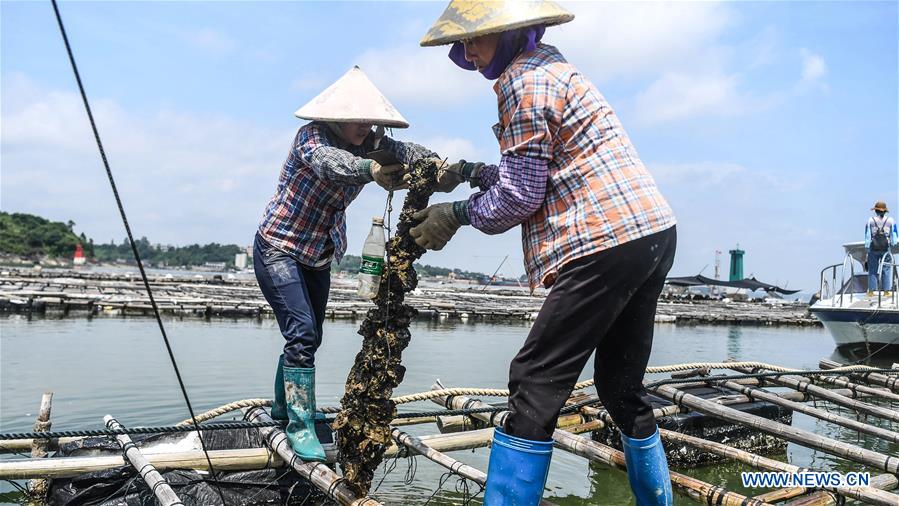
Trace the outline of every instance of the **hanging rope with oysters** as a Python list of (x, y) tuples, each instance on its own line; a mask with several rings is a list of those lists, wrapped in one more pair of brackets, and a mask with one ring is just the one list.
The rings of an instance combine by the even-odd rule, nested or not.
[(341, 468), (344, 476), (360, 494), (368, 493), (375, 471), (382, 460), (384, 451), (391, 441), (390, 421), (396, 416), (396, 405), (390, 398), (394, 390), (403, 380), (405, 368), (401, 363), (402, 354), (412, 337), (407, 327), (418, 312), (404, 302), (405, 294), (416, 288), (418, 280), (412, 264), (425, 253), (425, 249), (416, 244), (409, 231), (416, 223), (412, 217), (414, 213), (425, 208), (436, 184), (437, 165), (433, 159), (422, 159), (412, 164), (408, 191), (399, 219), (395, 236), (388, 242), (386, 262), (374, 308), (369, 310), (358, 332), (363, 338), (362, 348), (356, 357), (347, 379), (344, 396), (341, 402), (342, 409), (332, 426), (338, 432), (337, 443)]

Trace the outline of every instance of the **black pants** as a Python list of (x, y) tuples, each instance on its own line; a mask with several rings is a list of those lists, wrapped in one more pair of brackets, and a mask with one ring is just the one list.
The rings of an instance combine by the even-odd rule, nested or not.
[(656, 426), (648, 396), (642, 384), (652, 345), (654, 320), (657, 302), (675, 255), (676, 229), (672, 228), (565, 264), (544, 303), (526, 341), (510, 366), (510, 414), (505, 423), (505, 431), (511, 435), (533, 440), (550, 440), (560, 411), (591, 354), (595, 351), (594, 377), (599, 397), (618, 427), (629, 437), (644, 438), (653, 434)]

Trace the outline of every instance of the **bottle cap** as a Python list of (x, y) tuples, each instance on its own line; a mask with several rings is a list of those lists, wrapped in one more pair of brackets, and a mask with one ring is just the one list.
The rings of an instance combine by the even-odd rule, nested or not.
[(373, 217), (372, 220), (372, 224), (375, 225), (382, 226), (384, 225), (384, 221), (382, 217)]

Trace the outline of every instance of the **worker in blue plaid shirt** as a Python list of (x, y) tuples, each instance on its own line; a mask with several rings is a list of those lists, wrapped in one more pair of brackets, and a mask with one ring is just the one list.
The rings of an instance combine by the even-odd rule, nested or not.
[[(277, 189), (268, 204), (254, 241), (254, 269), (262, 292), (273, 309), (285, 341), (284, 352), (279, 359), (275, 381), (275, 394), (271, 412), (273, 419), (288, 421), (286, 433), (294, 451), (302, 460), (324, 460), (325, 454), (315, 432), (315, 353), (322, 341), (322, 327), (330, 284), (329, 270), (332, 261), (340, 261), (346, 250), (345, 209), (372, 180), (387, 191), (405, 188), (403, 177), (413, 160), (438, 156), (419, 145), (397, 141), (384, 135), (384, 127), (408, 128), (407, 122), (357, 66), (340, 79), (296, 112), (296, 116), (313, 121), (300, 128), (280, 173)], [(383, 165), (367, 157), (373, 150), (386, 150), (396, 162)]]

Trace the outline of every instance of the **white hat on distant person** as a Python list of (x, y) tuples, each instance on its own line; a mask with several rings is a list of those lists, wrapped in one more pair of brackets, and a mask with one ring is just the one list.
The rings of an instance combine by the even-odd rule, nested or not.
[(310, 101), (295, 112), (295, 116), (303, 119), (333, 122), (346, 122), (367, 123), (386, 127), (407, 128), (409, 123), (369, 79), (358, 66), (354, 66), (348, 72)]

